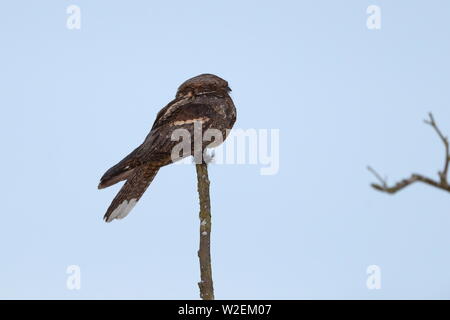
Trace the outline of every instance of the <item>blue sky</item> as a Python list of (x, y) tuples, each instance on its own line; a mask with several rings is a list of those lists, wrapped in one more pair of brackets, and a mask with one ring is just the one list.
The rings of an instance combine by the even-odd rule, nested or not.
[[(257, 165), (214, 165), (210, 167), (213, 224), (212, 241), (213, 270), (216, 299), (337, 299), (450, 298), (450, 232), (450, 195), (419, 183), (394, 196), (378, 193), (368, 186), (374, 179), (365, 167), (370, 164), (393, 182), (415, 171), (434, 177), (443, 164), (443, 148), (435, 133), (421, 121), (432, 111), (444, 132), (450, 135), (450, 57), (449, 1), (331, 1), (124, 1), (84, 0), (31, 2), (18, 0), (0, 3), (0, 88), (2, 165), (0, 243), (0, 298), (119, 299), (198, 299), (198, 205), (194, 166), (171, 166), (162, 169), (142, 199), (126, 219), (107, 224), (101, 218), (119, 186), (100, 191), (96, 189), (101, 174), (144, 140), (158, 110), (174, 97), (177, 86), (188, 78), (201, 73), (214, 73), (229, 81), (238, 113), (237, 128), (280, 129), (280, 169), (277, 175), (262, 176)], [(66, 8), (73, 4), (81, 7), (81, 30), (66, 29)], [(81, 269), (81, 290), (67, 290), (66, 267), (77, 264)], [(382, 16), (381, 30), (367, 30), (367, 6), (379, 5)], [(366, 267), (377, 264), (381, 269), (381, 290), (368, 290)]]

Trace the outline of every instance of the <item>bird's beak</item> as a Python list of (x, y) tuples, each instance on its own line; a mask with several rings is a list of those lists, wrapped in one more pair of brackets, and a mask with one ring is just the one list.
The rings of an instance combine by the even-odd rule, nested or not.
[(230, 92), (233, 90), (231, 88), (227, 86), (227, 91)]

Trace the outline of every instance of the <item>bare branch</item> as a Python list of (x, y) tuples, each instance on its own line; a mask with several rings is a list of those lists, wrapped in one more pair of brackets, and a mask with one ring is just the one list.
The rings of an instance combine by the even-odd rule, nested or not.
[[(372, 167), (368, 166), (367, 169), (374, 174), (374, 175), (380, 182), (383, 188), (386, 188), (387, 187), (387, 183), (386, 179), (383, 179), (379, 173), (375, 171)], [(373, 183), (372, 185), (374, 185)]]
[(196, 164), (197, 178), (200, 207), (199, 217), (200, 219), (200, 245), (198, 253), (200, 264), (201, 281), (198, 283), (200, 291), (200, 297), (204, 300), (214, 300), (214, 296), (211, 261), (210, 248), (211, 218), (210, 195), (209, 190), (210, 182), (208, 176), (208, 171), (206, 162), (200, 164)]
[(432, 127), (436, 132), (442, 141), (444, 145), (445, 151), (445, 158), (444, 169), (438, 172), (439, 178), (439, 182), (425, 176), (418, 174), (412, 174), (409, 178), (401, 180), (392, 186), (388, 186), (386, 179), (384, 179), (373, 169), (370, 166), (366, 168), (376, 177), (380, 184), (372, 183), (371, 185), (373, 188), (379, 191), (388, 193), (393, 194), (412, 184), (416, 182), (421, 182), (448, 192), (450, 192), (450, 187), (447, 179), (450, 160), (450, 155), (448, 138), (443, 135), (436, 122), (432, 114), (433, 113), (429, 113), (429, 120), (424, 120), (424, 122)]
[(434, 119), (433, 115), (430, 111), (429, 116), (430, 120), (424, 120), (425, 123), (428, 124), (433, 127), (436, 132), (442, 141), (444, 145), (445, 151), (445, 158), (444, 167), (443, 171), (438, 172), (438, 174), (440, 178), (442, 184), (444, 184), (448, 185), (447, 181), (448, 171), (450, 159), (450, 153), (449, 146), (448, 137), (444, 136), (438, 126)]

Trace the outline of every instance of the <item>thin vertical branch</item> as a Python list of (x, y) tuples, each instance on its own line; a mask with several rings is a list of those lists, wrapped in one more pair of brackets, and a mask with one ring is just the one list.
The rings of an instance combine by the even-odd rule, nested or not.
[(210, 182), (208, 176), (208, 171), (206, 162), (200, 164), (196, 164), (197, 178), (199, 198), (200, 208), (199, 216), (200, 220), (200, 244), (198, 254), (200, 265), (200, 270), (201, 280), (198, 284), (200, 291), (200, 297), (204, 300), (214, 300), (214, 296), (211, 261), (210, 246), (211, 222), (211, 218), (210, 195), (209, 190)]
[(436, 132), (443, 143), (444, 145), (445, 151), (445, 155), (444, 168), (443, 170), (438, 172), (441, 182), (442, 185), (446, 185), (448, 186), (447, 178), (449, 166), (450, 158), (450, 149), (448, 139), (447, 137), (443, 135), (436, 122), (432, 113), (430, 111), (429, 116), (429, 120), (424, 120), (425, 123), (428, 124), (433, 127), (433, 128)]

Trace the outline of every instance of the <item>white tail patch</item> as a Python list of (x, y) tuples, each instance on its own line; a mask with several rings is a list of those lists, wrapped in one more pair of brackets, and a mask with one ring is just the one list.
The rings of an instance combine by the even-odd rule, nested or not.
[(111, 214), (107, 219), (106, 222), (110, 222), (115, 219), (122, 219), (127, 216), (136, 204), (137, 203), (137, 199), (131, 199), (130, 201), (126, 200), (123, 201)]

